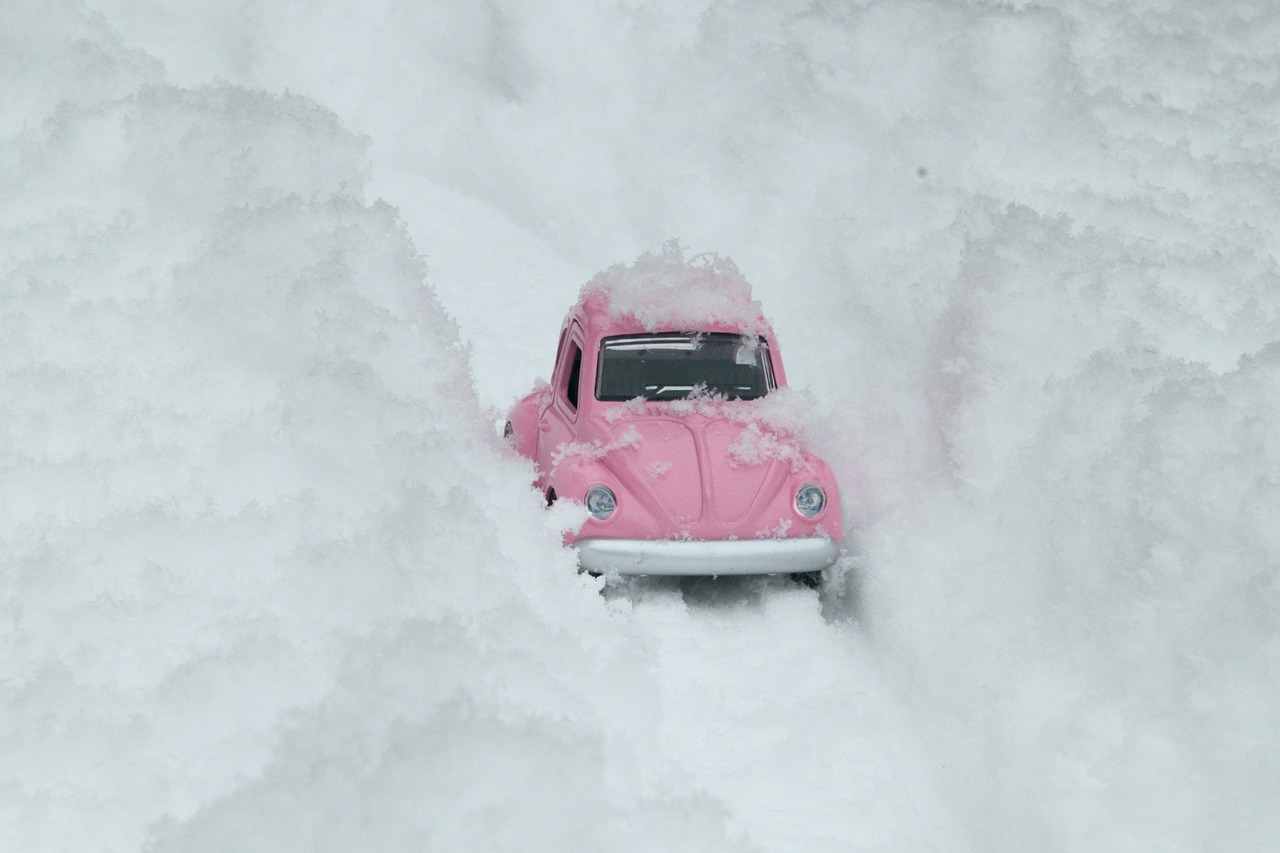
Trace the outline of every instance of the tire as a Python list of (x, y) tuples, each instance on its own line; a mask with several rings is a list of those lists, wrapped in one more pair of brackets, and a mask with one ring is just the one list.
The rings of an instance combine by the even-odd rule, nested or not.
[(811, 589), (818, 589), (822, 587), (824, 573), (822, 570), (815, 571), (795, 573), (790, 576), (802, 586)]

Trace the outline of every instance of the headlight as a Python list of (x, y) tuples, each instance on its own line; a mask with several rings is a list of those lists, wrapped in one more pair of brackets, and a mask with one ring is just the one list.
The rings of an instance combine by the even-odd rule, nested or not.
[(617, 504), (615, 494), (605, 486), (593, 486), (586, 493), (584, 500), (585, 505), (589, 513), (597, 519), (606, 519), (614, 513)]
[(826, 498), (825, 493), (819, 485), (811, 483), (799, 488), (795, 500), (795, 505), (798, 512), (805, 517), (815, 517), (825, 508)]

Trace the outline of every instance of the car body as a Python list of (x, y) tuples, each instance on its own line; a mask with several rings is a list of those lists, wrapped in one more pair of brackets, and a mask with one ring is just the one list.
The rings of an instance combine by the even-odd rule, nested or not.
[[(741, 295), (730, 297), (733, 309), (642, 317), (619, 307), (607, 282), (590, 284), (563, 321), (551, 383), (541, 383), (511, 408), (503, 433), (520, 453), (535, 463), (535, 486), (552, 502), (558, 498), (582, 502), (589, 512), (581, 528), (564, 537), (577, 551), (581, 569), (601, 573), (669, 575), (796, 574), (813, 576), (836, 561), (841, 547), (841, 496), (829, 466), (804, 448), (786, 414), (786, 378), (776, 338), (754, 302)], [(676, 264), (696, 284), (696, 269)]]

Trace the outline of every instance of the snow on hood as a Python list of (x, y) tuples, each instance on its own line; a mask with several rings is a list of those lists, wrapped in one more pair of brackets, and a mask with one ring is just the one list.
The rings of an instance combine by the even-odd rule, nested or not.
[[(604, 415), (605, 422), (616, 423), (636, 418), (659, 416), (722, 418), (743, 428), (737, 440), (729, 449), (731, 463), (755, 466), (771, 459), (783, 460), (796, 472), (805, 465), (803, 454), (808, 451), (808, 425), (814, 416), (814, 401), (810, 392), (789, 388), (779, 388), (760, 398), (752, 400), (732, 400), (713, 392), (697, 389), (686, 398), (667, 401), (651, 401), (638, 397), (607, 409)], [(605, 452), (616, 449), (615, 445), (600, 446), (596, 444), (592, 450)]]

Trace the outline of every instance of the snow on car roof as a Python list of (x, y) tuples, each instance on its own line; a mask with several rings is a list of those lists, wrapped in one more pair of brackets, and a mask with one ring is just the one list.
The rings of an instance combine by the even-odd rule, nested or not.
[(617, 264), (597, 274), (582, 287), (580, 301), (589, 313), (600, 312), (609, 324), (635, 323), (647, 331), (672, 330), (688, 331), (722, 329), (758, 335), (771, 334), (771, 327), (764, 317), (760, 303), (752, 298), (750, 286), (731, 259), (711, 253), (697, 255), (687, 261), (678, 240), (666, 243), (658, 254), (646, 252), (629, 266)]

